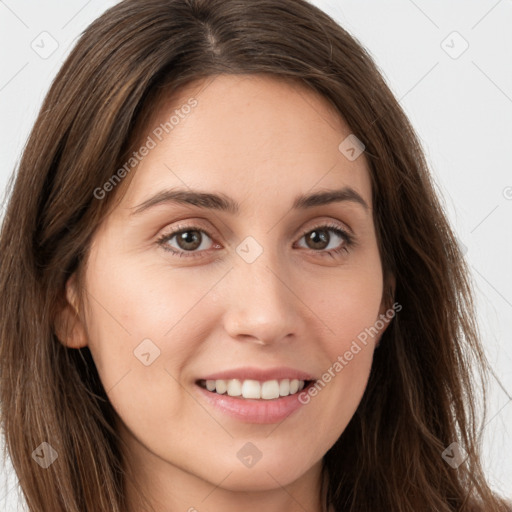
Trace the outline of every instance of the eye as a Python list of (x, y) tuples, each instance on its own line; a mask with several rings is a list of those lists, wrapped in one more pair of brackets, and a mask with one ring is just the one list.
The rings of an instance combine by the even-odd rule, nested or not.
[[(186, 227), (179, 226), (178, 229), (168, 234), (163, 235), (157, 242), (165, 250), (175, 254), (180, 257), (183, 256), (188, 256), (186, 252), (196, 252), (199, 250), (206, 250), (208, 245), (208, 241), (205, 241), (205, 237), (211, 241), (211, 239), (207, 233), (202, 229), (194, 226)], [(171, 242), (175, 243), (177, 247), (172, 245)]]
[[(179, 257), (195, 257), (200, 255), (198, 253), (206, 251), (211, 246), (219, 248), (222, 246), (213, 243), (213, 241), (205, 230), (196, 226), (178, 226), (175, 230), (170, 233), (162, 235), (156, 242), (165, 250)], [(323, 256), (325, 255), (333, 257), (344, 250), (347, 254), (350, 248), (356, 244), (355, 240), (353, 236), (336, 224), (323, 224), (303, 232), (301, 239), (306, 237), (307, 248)], [(328, 250), (329, 245), (334, 245)], [(334, 236), (328, 234), (334, 232)]]
[[(305, 237), (307, 248), (324, 255), (332, 256), (343, 251), (348, 253), (350, 248), (355, 244), (354, 236), (335, 224), (328, 224), (326, 225), (320, 225), (303, 233), (301, 239)], [(331, 245), (332, 246), (329, 250), (325, 250)], [(328, 234), (334, 232), (334, 236)]]

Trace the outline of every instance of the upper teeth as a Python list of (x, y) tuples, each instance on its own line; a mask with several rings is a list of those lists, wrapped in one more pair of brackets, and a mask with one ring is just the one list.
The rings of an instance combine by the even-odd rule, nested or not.
[(206, 388), (210, 391), (222, 394), (226, 393), (230, 396), (239, 396), (250, 399), (273, 399), (290, 395), (296, 393), (304, 388), (305, 381), (296, 379), (271, 380), (262, 382), (254, 380), (240, 380), (236, 379), (224, 380), (220, 379), (218, 380), (206, 380)]

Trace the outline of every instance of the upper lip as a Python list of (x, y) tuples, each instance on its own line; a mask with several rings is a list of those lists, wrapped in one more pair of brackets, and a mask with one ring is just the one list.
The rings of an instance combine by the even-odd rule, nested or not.
[(265, 369), (253, 367), (240, 367), (238, 368), (231, 369), (213, 373), (202, 378), (202, 380), (229, 380), (233, 379), (244, 380), (252, 380), (263, 381), (289, 379), (296, 379), (305, 381), (310, 380), (317, 380), (312, 375), (307, 372), (289, 367), (277, 367)]

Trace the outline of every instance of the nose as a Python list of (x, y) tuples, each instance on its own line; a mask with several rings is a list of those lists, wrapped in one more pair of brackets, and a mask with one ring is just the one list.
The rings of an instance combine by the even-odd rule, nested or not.
[(302, 311), (307, 309), (293, 290), (292, 273), (286, 270), (284, 266), (276, 263), (276, 259), (266, 258), (265, 251), (256, 261), (249, 263), (241, 259), (235, 262), (234, 267), (225, 278), (226, 308), (224, 316), (224, 328), (231, 337), (240, 341), (246, 341), (261, 345), (269, 345), (281, 342), (289, 342), (299, 336), (305, 324)]

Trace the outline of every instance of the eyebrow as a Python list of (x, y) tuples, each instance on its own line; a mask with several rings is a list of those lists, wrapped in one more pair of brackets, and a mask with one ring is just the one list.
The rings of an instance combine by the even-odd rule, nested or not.
[[(189, 204), (201, 208), (222, 211), (235, 215), (239, 213), (240, 209), (240, 204), (225, 194), (220, 193), (218, 194), (189, 189), (173, 189), (160, 191), (140, 204), (132, 208), (132, 215), (138, 214), (158, 205), (169, 203)], [(347, 186), (340, 189), (331, 190), (314, 193), (307, 195), (299, 195), (294, 199), (292, 207), (294, 209), (303, 210), (323, 205), (339, 202), (350, 202), (361, 205), (367, 212), (370, 208), (366, 202), (353, 188)]]

